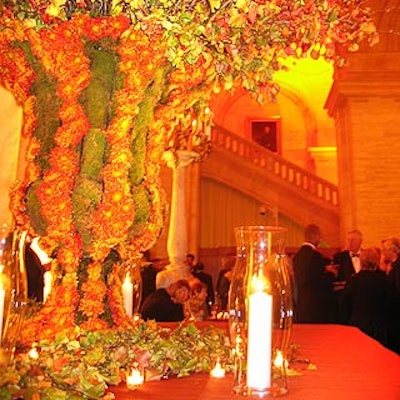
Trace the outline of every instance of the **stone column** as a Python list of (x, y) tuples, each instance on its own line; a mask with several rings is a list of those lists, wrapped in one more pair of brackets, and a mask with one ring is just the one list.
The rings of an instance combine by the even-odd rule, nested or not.
[(186, 182), (185, 177), (187, 166), (197, 159), (198, 155), (196, 152), (188, 150), (178, 150), (175, 157), (171, 152), (165, 152), (165, 159), (173, 174), (172, 181), (171, 207), (170, 212), (170, 220), (167, 244), (167, 248), (169, 263), (164, 271), (158, 272), (156, 283), (157, 288), (170, 286), (169, 284), (179, 279), (191, 279), (192, 276), (185, 261), (187, 250), (187, 232), (186, 209)]
[(199, 253), (198, 255), (200, 244), (200, 162), (195, 162), (189, 166), (186, 172), (186, 184), (187, 188), (186, 195), (187, 225), (188, 230), (187, 247), (188, 252), (193, 253), (198, 261)]
[(379, 246), (382, 239), (399, 234), (400, 214), (396, 212), (400, 199), (399, 190), (400, 118), (400, 54), (384, 53), (376, 54), (372, 53), (354, 54), (349, 60), (349, 68), (336, 73), (335, 80), (326, 104), (326, 108), (335, 121), (338, 155), (339, 192), (341, 213), (341, 243), (345, 245), (346, 233), (352, 229), (359, 229), (364, 233), (364, 246)]

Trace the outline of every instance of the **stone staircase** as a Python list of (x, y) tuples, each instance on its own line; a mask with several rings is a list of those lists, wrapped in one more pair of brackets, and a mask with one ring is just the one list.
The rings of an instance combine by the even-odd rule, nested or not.
[(252, 142), (236, 135), (216, 125), (213, 130), (211, 138), (212, 150), (206, 161), (201, 164), (201, 175), (220, 182), (256, 199), (262, 204), (264, 203), (278, 210), (302, 226), (312, 223), (316, 223), (322, 228), (324, 235), (332, 245), (339, 242), (339, 207), (338, 190), (335, 185), (319, 177)]

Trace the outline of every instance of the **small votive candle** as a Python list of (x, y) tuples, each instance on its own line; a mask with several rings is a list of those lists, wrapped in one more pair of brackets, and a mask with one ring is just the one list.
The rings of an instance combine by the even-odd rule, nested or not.
[(282, 368), (283, 366), (287, 367), (288, 365), (287, 361), (285, 360), (281, 351), (279, 350), (278, 350), (274, 360), (274, 366), (277, 368)]
[(39, 353), (36, 347), (32, 347), (28, 353), (29, 357), (33, 360), (37, 360), (39, 357)]
[(144, 383), (144, 373), (142, 369), (138, 367), (132, 368), (131, 373), (131, 374), (127, 376), (126, 382), (128, 390), (135, 390), (141, 385)]
[(133, 321), (135, 322), (139, 322), (141, 319), (141, 314), (137, 313), (134, 313), (132, 317)]
[(222, 366), (220, 362), (219, 358), (218, 358), (214, 367), (210, 372), (210, 375), (215, 378), (223, 378), (225, 375), (225, 370)]

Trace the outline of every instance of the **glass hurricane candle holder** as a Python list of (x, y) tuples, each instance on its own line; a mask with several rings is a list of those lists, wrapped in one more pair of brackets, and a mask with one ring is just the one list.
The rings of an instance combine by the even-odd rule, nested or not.
[[(286, 364), (284, 360), (288, 353), (293, 314), (292, 293), (286, 255), (284, 255), (284, 247), (285, 229), (280, 227), (256, 226), (235, 228), (235, 232), (237, 244), (237, 259), (233, 271), (228, 304), (230, 337), (234, 360), (234, 392), (249, 397), (266, 398), (279, 396), (287, 393)], [(277, 358), (284, 361), (276, 362)]]
[(125, 265), (124, 272), (124, 276), (122, 282), (122, 291), (124, 303), (124, 307), (127, 314), (131, 317), (133, 317), (138, 314), (139, 309), (141, 300), (142, 284), (140, 269), (140, 259), (138, 258)]
[(17, 338), (20, 333), (20, 325), (27, 300), (27, 280), (24, 261), (25, 243), (27, 232), (14, 231), (10, 231), (7, 225), (0, 226), (0, 367), (4, 367), (8, 365), (12, 359), (14, 354)]

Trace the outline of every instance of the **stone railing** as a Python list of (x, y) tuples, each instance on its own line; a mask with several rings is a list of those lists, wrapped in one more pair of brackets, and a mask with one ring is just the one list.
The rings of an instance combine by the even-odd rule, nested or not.
[(238, 156), (243, 158), (261, 168), (290, 184), (295, 185), (298, 189), (303, 191), (310, 195), (314, 196), (332, 206), (338, 206), (338, 191), (337, 186), (327, 181), (288, 161), (272, 152), (265, 149), (260, 146), (230, 132), (218, 126), (214, 126), (212, 133), (212, 144), (222, 148)]

